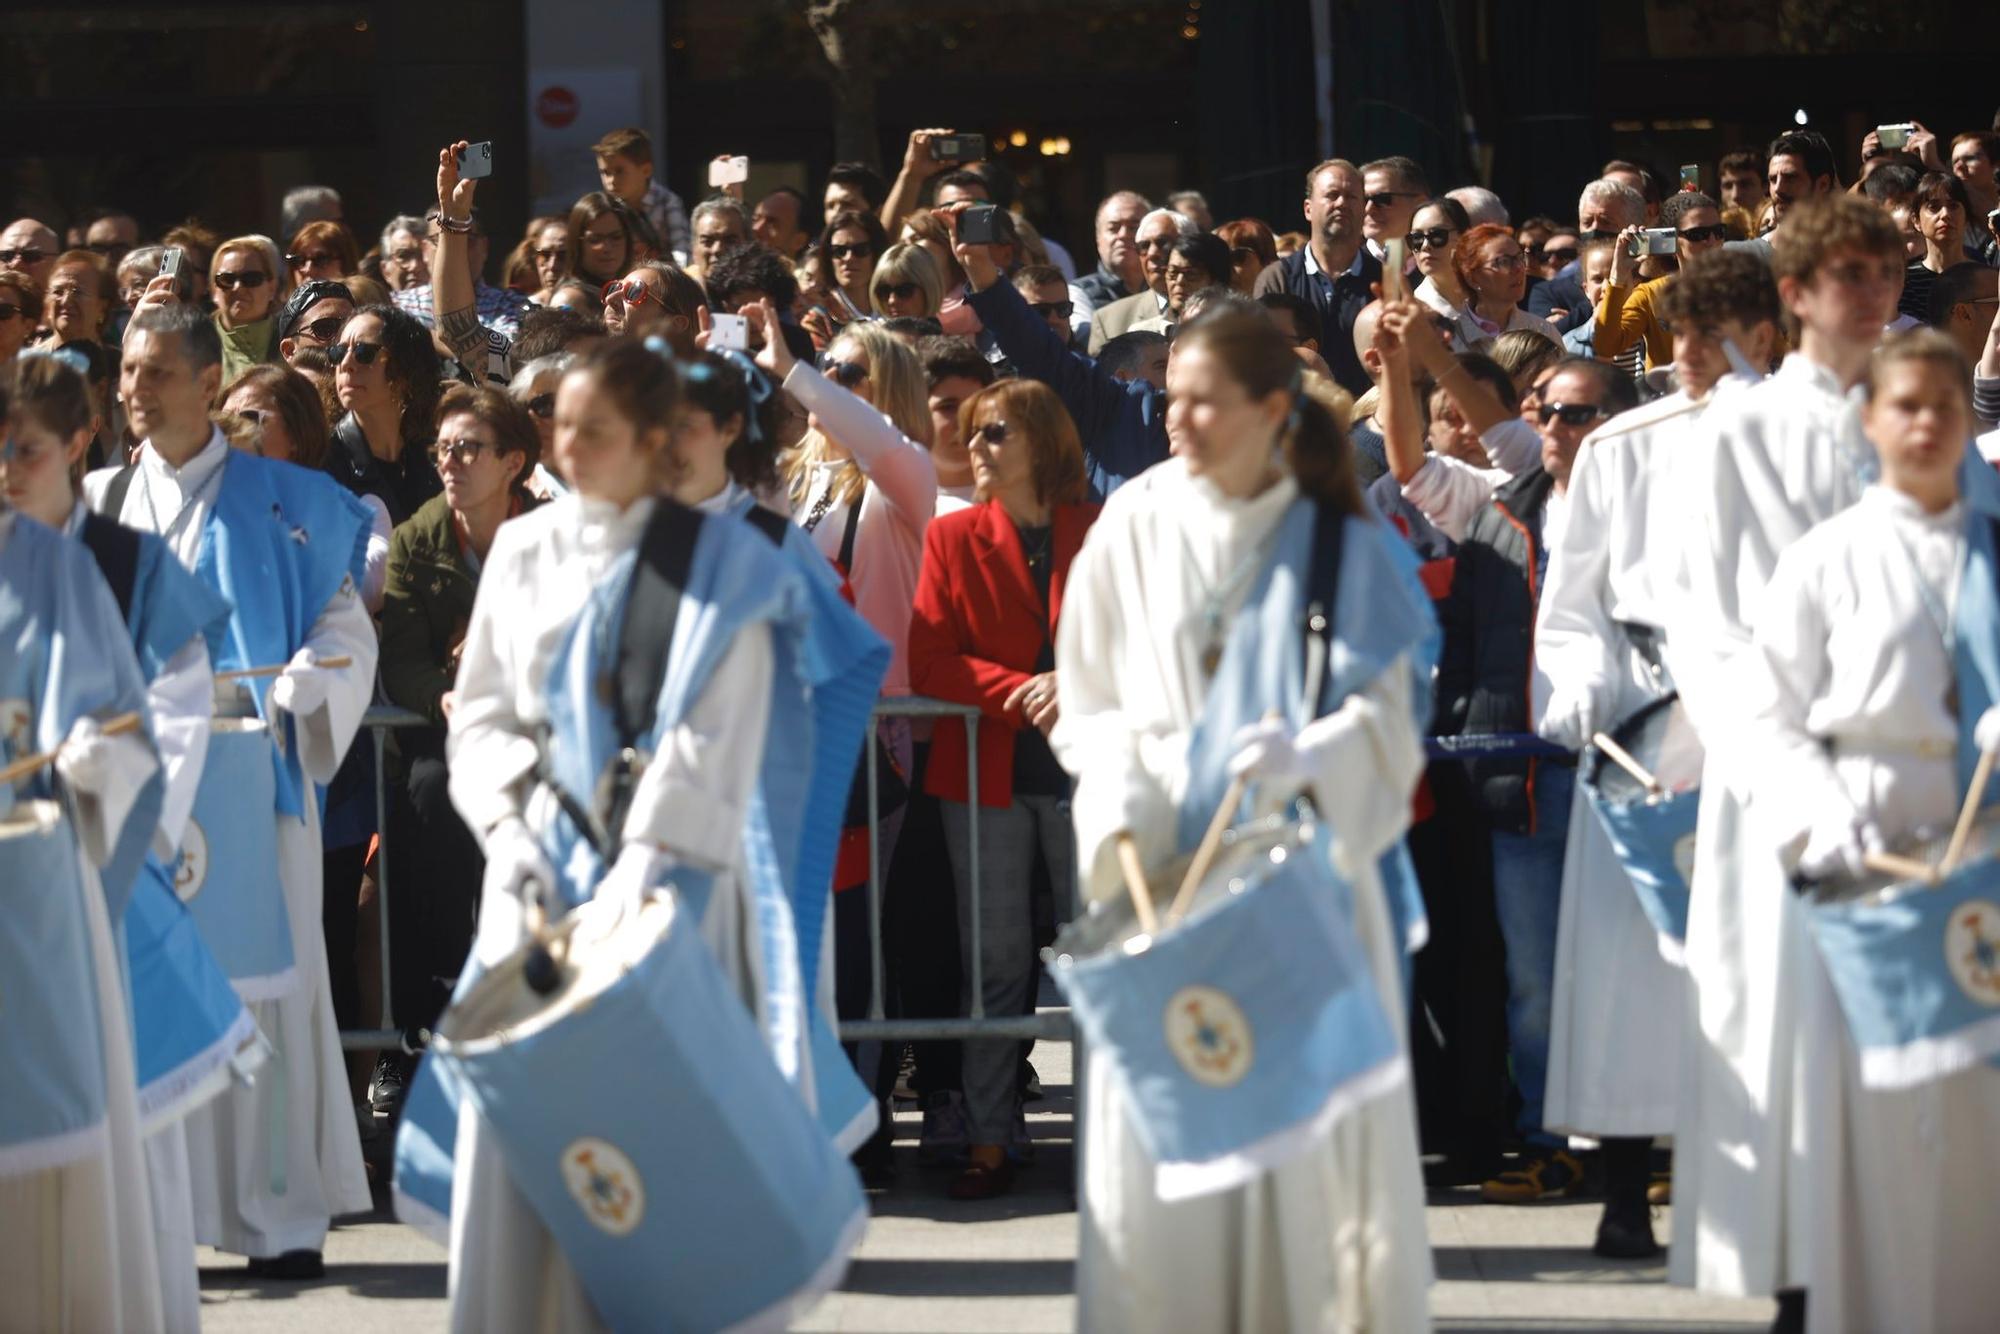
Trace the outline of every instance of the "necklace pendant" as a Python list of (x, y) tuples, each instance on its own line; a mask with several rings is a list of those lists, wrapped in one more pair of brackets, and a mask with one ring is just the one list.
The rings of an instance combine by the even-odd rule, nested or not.
[(1205, 679), (1212, 679), (1218, 671), (1222, 655), (1222, 646), (1212, 639), (1204, 647), (1200, 656), (1200, 663)]

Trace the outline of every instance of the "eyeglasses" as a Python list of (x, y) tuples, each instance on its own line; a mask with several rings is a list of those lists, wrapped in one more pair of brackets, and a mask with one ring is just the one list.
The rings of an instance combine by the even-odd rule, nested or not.
[(1578, 258), (1579, 250), (1575, 248), (1562, 248), (1558, 249), (1545, 249), (1540, 252), (1540, 256), (1544, 263), (1559, 266), (1565, 266)]
[(216, 273), (211, 280), (213, 284), (218, 290), (229, 291), (239, 288), (254, 289), (263, 286), (267, 280), (267, 275), (258, 269), (246, 271), (224, 271)]
[(103, 257), (110, 258), (128, 253), (135, 247), (118, 241), (86, 243), (85, 248)]
[(336, 316), (328, 316), (296, 328), (295, 332), (323, 344), (328, 344), (337, 337), (344, 323), (344, 318)]
[(1678, 235), (1681, 240), (1693, 243), (1724, 239), (1729, 233), (1725, 225), (1719, 223), (1688, 228), (1679, 231)]
[(1416, 192), (1408, 192), (1387, 191), (1366, 195), (1364, 201), (1367, 206), (1378, 208), (1389, 208), (1397, 198), (1417, 198), (1421, 196)]
[(1597, 404), (1571, 404), (1548, 402), (1540, 405), (1538, 412), (1539, 421), (1545, 426), (1558, 416), (1564, 425), (1573, 427), (1586, 425), (1606, 415), (1606, 409)]
[(822, 370), (843, 387), (852, 390), (868, 379), (870, 374), (868, 367), (860, 363), (831, 360), (824, 363)]
[(1580, 240), (1584, 242), (1617, 239), (1618, 231), (1592, 228), (1580, 232)]
[(315, 267), (337, 263), (340, 257), (330, 252), (320, 251), (307, 254), (287, 254), (285, 257), (287, 264), (294, 268)]
[(641, 305), (650, 300), (656, 300), (650, 287), (643, 280), (633, 279), (625, 281), (614, 280), (605, 284), (601, 292), (603, 302), (608, 305), (615, 301), (621, 304)]
[(364, 367), (371, 365), (376, 361), (382, 350), (382, 344), (355, 341), (347, 343), (332, 343), (325, 350), (331, 364), (336, 367), (340, 366), (351, 351), (357, 364)]
[(567, 246), (557, 246), (532, 248), (530, 253), (537, 259), (546, 260), (554, 260), (562, 258), (567, 252)]
[(1030, 307), (1034, 312), (1044, 318), (1057, 317), (1067, 320), (1073, 316), (1074, 302), (1066, 300), (1057, 302), (1030, 302)]
[(587, 230), (582, 238), (586, 244), (599, 247), (608, 247), (625, 239), (625, 231), (622, 225), (613, 230), (605, 231)]
[(1407, 237), (1407, 243), (1413, 249), (1441, 249), (1448, 245), (1454, 233), (1452, 228), (1441, 226), (1423, 230), (1412, 230)]
[(1502, 272), (1510, 272), (1522, 269), (1526, 265), (1522, 255), (1518, 253), (1510, 254), (1494, 254), (1484, 261), (1486, 267)]
[(240, 409), (235, 414), (238, 418), (253, 426), (261, 426), (265, 413), (258, 409)]
[(872, 254), (872, 247), (868, 242), (847, 244), (830, 244), (826, 249), (831, 258), (837, 260), (849, 258), (865, 258)]
[(5, 321), (28, 315), (28, 311), (23, 307), (9, 303), (0, 303), (0, 321)]
[(47, 252), (32, 248), (0, 249), (0, 264), (11, 264), (18, 263), (28, 266), (36, 265), (47, 256)]
[(435, 464), (441, 469), (449, 462), (464, 466), (468, 466), (490, 447), (486, 442), (473, 439), (463, 438), (451, 441), (440, 439), (431, 448), (429, 452)]
[(525, 406), (527, 411), (536, 418), (547, 420), (553, 417), (556, 395), (552, 392), (537, 395), (527, 400)]
[(1141, 250), (1168, 249), (1179, 239), (1177, 234), (1168, 236), (1157, 236), (1148, 240), (1142, 240), (1137, 243)]
[(409, 266), (421, 263), (423, 258), (421, 250), (397, 250), (385, 256), (385, 260), (394, 262), (401, 265)]
[(912, 282), (877, 285), (874, 290), (876, 299), (885, 302), (891, 299), (907, 301), (919, 295), (922, 289), (920, 284)]
[(982, 424), (973, 431), (967, 442), (968, 446), (983, 436), (992, 444), (1004, 444), (1010, 436), (1010, 426), (1003, 420)]

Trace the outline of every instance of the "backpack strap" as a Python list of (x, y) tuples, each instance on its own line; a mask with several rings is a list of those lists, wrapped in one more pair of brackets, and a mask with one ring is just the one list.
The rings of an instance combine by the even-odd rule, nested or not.
[(782, 547), (790, 524), (789, 520), (784, 516), (757, 504), (753, 504), (742, 517), (776, 546)]
[(701, 513), (662, 498), (641, 537), (631, 585), (619, 631), (610, 703), (621, 746), (633, 747), (652, 730), (658, 698), (702, 520)]
[[(135, 531), (99, 514), (85, 512), (80, 539), (93, 555), (103, 576), (114, 594), (122, 617), (129, 621), (132, 601), (135, 589), (141, 545), (140, 535)], [(122, 474), (112, 484), (130, 480)]]
[(99, 512), (116, 521), (122, 513), (123, 507), (137, 469), (137, 464), (128, 464), (117, 471), (108, 485)]
[(1307, 668), (1306, 695), (1309, 710), (1316, 714), (1335, 632), (1338, 592), (1343, 558), (1346, 517), (1322, 501), (1315, 503), (1305, 595), (1304, 624)]
[(862, 506), (866, 500), (866, 487), (850, 506), (839, 552), (838, 563), (843, 574), (851, 580), (853, 575), (853, 558)]

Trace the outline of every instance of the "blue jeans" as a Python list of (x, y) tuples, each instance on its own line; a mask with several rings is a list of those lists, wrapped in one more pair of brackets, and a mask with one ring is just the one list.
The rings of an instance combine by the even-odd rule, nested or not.
[(1575, 774), (1572, 767), (1541, 763), (1536, 772), (1536, 829), (1532, 834), (1492, 833), (1495, 906), (1505, 945), (1509, 994), (1507, 1024), (1512, 1070), (1522, 1103), (1517, 1129), (1533, 1144), (1554, 1145), (1563, 1142), (1541, 1130), (1549, 1056), (1555, 955), (1563, 867)]

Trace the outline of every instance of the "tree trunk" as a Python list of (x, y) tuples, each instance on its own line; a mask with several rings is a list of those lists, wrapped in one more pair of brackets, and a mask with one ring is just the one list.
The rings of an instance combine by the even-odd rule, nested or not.
[(834, 103), (835, 159), (842, 161), (860, 161), (879, 169), (880, 160), (871, 36), (861, 0), (809, 0), (805, 13), (827, 65), (827, 79)]

